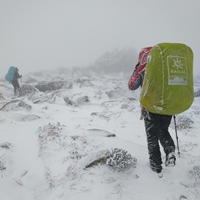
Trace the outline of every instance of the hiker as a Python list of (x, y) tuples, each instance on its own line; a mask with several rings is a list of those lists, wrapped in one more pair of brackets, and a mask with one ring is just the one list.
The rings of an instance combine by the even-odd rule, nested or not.
[(22, 76), (23, 75), (19, 75), (18, 71), (20, 70), (17, 68), (16, 68), (14, 74), (12, 82), (12, 84), (14, 88), (14, 95), (17, 95), (17, 91), (20, 87), (18, 80), (18, 78), (21, 78)]
[[(144, 124), (147, 138), (147, 142), (150, 168), (155, 172), (159, 174), (162, 172), (162, 161), (159, 143), (161, 144), (166, 155), (165, 165), (168, 166), (174, 166), (175, 164), (176, 159), (175, 154), (175, 145), (173, 140), (168, 130), (170, 123), (171, 123), (172, 115), (157, 114), (155, 113), (150, 112), (142, 106), (141, 111), (141, 119), (144, 119)], [(149, 52), (151, 51), (152, 47), (145, 47), (147, 48), (143, 48), (139, 54), (138, 62), (135, 67), (134, 71), (130, 78), (128, 82), (128, 86), (130, 90), (135, 90), (139, 88), (141, 86), (142, 88), (143, 81), (145, 78), (145, 68), (147, 63), (148, 57)]]

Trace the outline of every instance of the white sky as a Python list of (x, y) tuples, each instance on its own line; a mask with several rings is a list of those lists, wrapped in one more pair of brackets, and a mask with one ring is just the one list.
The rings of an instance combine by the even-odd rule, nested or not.
[(194, 53), (194, 64), (196, 73), (200, 60), (200, 52), (199, 48), (200, 44), (200, 25), (199, 21), (200, 17), (200, 1), (198, 0), (135, 0), (33, 0), (0, 0), (0, 76), (4, 76), (11, 65), (18, 67), (21, 74), (27, 73), (31, 71), (37, 71), (43, 69), (51, 69), (59, 67), (87, 66), (88, 64), (92, 63), (100, 56), (107, 51), (111, 51), (115, 48), (135, 47), (138, 51), (143, 47), (153, 45), (162, 42), (177, 42), (184, 43), (191, 47)]

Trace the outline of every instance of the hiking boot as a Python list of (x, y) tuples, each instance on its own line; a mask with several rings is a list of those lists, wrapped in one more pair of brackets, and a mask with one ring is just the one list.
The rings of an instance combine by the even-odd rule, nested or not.
[(157, 173), (161, 173), (162, 171), (162, 166), (161, 165), (151, 164), (150, 167), (152, 170), (153, 171)]
[(176, 158), (174, 154), (174, 152), (169, 153), (166, 157), (166, 159), (165, 163), (166, 167), (171, 167), (175, 166)]

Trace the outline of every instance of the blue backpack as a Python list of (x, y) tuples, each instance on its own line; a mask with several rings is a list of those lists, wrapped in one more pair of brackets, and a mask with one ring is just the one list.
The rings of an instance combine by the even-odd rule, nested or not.
[(12, 66), (11, 66), (8, 71), (6, 75), (5, 74), (5, 79), (10, 83), (12, 83), (14, 76), (15, 70), (16, 72), (16, 67)]

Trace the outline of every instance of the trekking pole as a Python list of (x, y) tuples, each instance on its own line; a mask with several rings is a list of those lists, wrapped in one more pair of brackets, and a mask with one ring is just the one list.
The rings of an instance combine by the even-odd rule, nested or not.
[(177, 130), (176, 121), (176, 116), (174, 114), (173, 118), (174, 116), (174, 122), (175, 128), (175, 132), (177, 143), (178, 154), (180, 158), (180, 155), (179, 147), (178, 138)]

